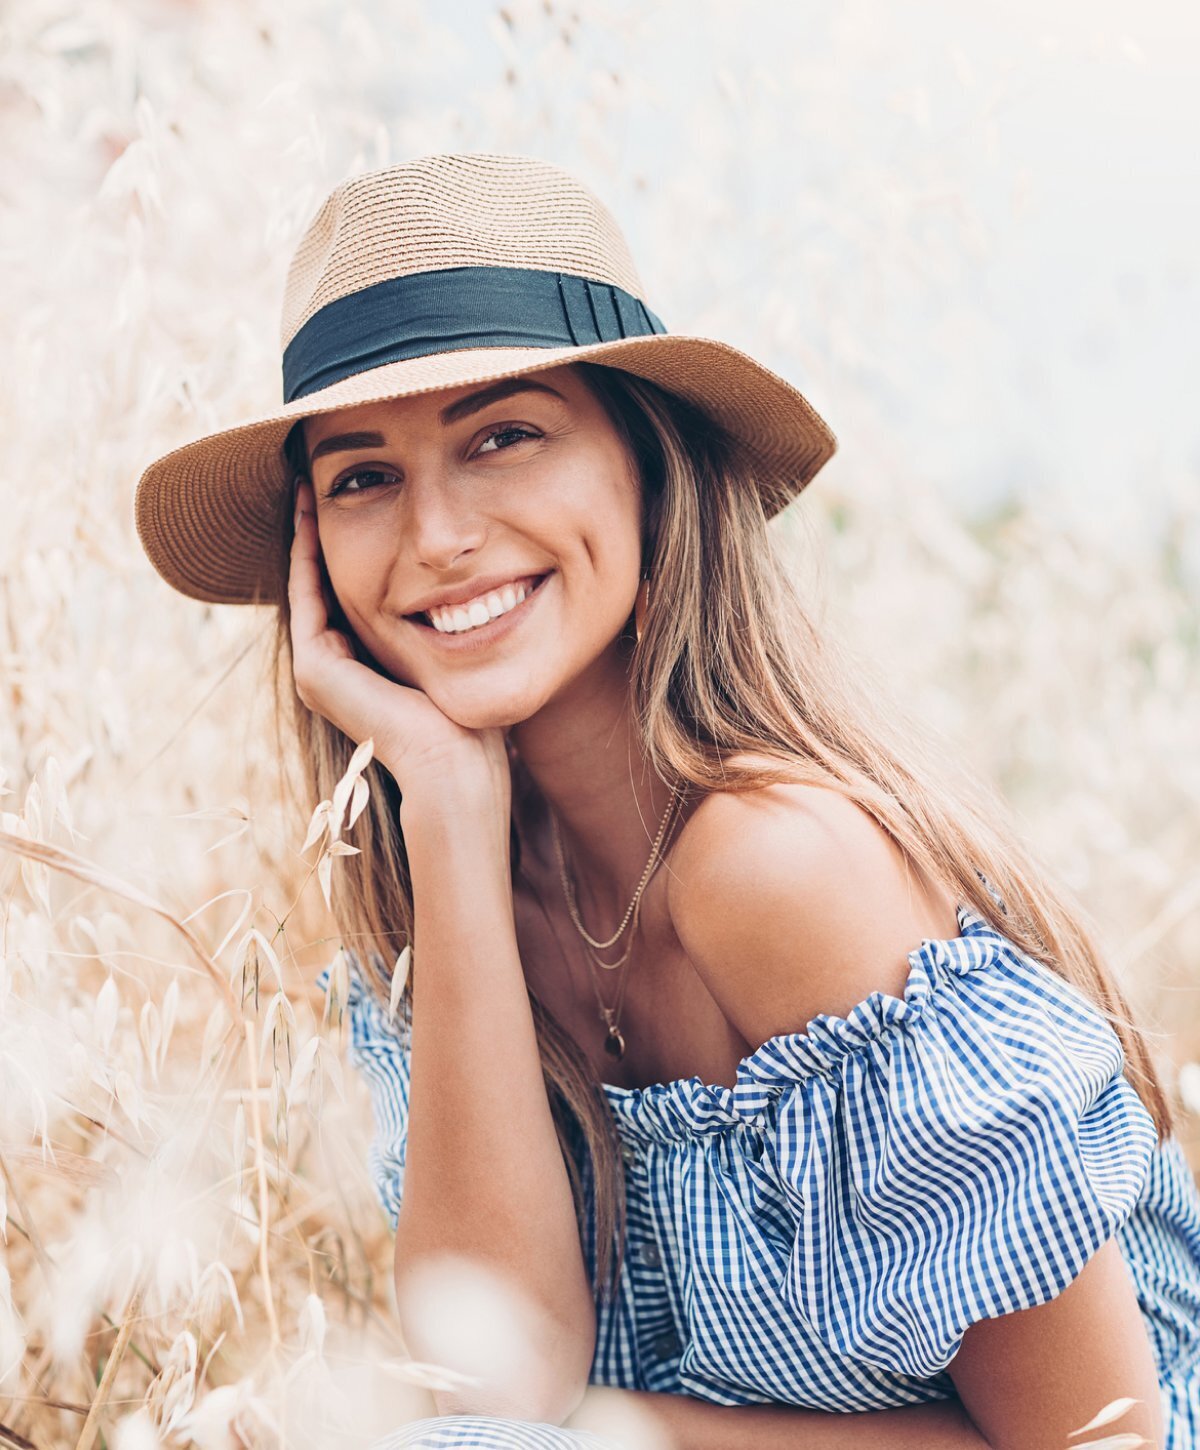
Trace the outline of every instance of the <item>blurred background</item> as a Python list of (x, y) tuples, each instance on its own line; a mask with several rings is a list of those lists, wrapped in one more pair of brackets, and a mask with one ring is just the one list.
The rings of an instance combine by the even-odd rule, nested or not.
[(1194, 1167), (1200, 1165), (1200, 277), (1200, 13), (1180, 3), (974, 3), (556, 0), (347, 3), (343, 0), (13, 0), (0, 21), (3, 345), (0, 404), (0, 892), (0, 1445), (356, 1445), (396, 1420), (429, 1374), (407, 1365), (390, 1310), (390, 1236), (365, 1174), (370, 1109), (314, 977), (339, 949), (322, 892), (270, 719), (265, 614), (183, 600), (153, 573), (132, 532), (132, 493), (142, 466), (164, 450), (279, 402), (278, 304), (290, 251), (323, 194), (349, 172), (443, 149), (530, 152), (571, 168), (608, 203), (630, 240), (649, 304), (669, 326), (741, 345), (801, 387), (840, 437), (840, 451), (783, 519), (821, 617), (1015, 804), (1028, 839), (1100, 922), (1109, 958), (1155, 1044)]

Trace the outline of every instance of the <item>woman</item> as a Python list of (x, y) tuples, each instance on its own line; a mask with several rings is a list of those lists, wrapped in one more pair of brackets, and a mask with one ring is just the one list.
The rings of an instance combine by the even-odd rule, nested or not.
[[(1057, 1446), (1115, 1398), (1135, 1401), (1112, 1427), (1181, 1450), (1200, 1429), (1200, 1202), (1148, 1051), (1074, 906), (1022, 850), (1000, 800), (944, 764), (925, 737), (879, 707), (812, 628), (772, 550), (766, 521), (811, 480), (837, 443), (798, 392), (727, 345), (668, 332), (649, 309), (615, 222), (591, 193), (558, 169), (527, 158), (472, 154), (424, 158), (347, 181), (328, 198), (296, 250), (283, 309), (285, 405), (273, 415), (180, 448), (147, 470), (138, 489), (138, 533), (163, 577), (195, 598), (277, 605), (280, 651), (314, 803), (329, 796), (359, 742), (372, 739), (371, 789), (334, 902), (348, 952), (321, 979), (345, 999), (377, 1116), (371, 1168), (396, 1234), (396, 1296), (409, 1349), (427, 1350), (414, 1287), (435, 1255), (454, 1252), (521, 1287), (506, 1380), (439, 1397), (440, 1416), (397, 1433), (388, 1445), (581, 1444), (601, 1386), (646, 1412), (673, 1444)], [(391, 962), (411, 943), (411, 978), (391, 1013)]]

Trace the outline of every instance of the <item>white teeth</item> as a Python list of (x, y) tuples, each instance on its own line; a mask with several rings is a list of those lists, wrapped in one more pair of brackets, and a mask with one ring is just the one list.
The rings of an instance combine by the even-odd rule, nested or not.
[(456, 633), (480, 627), (510, 610), (526, 598), (533, 590), (522, 583), (506, 585), (461, 605), (431, 609), (427, 614), (434, 628), (443, 633)]

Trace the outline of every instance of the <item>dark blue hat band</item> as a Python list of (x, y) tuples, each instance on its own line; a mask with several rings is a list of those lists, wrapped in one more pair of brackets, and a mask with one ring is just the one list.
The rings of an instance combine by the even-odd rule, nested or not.
[(311, 394), (356, 373), (396, 361), (460, 349), (516, 346), (550, 348), (578, 346), (667, 332), (664, 324), (635, 297), (618, 287), (571, 274), (523, 268), (477, 266), (417, 273), (386, 280), (326, 304), (300, 328), (283, 353), (284, 403)]

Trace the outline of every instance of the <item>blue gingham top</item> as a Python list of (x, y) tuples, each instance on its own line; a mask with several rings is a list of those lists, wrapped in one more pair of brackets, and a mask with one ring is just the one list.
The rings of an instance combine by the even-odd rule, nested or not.
[[(690, 1078), (634, 1089), (603, 1085), (622, 1143), (627, 1195), (627, 1247), (617, 1295), (597, 1304), (598, 1331), (591, 1383), (686, 1394), (725, 1405), (774, 1402), (842, 1413), (953, 1397), (947, 1366), (971, 1323), (1048, 1301), (1065, 1288), (1104, 1241), (1115, 1235), (1129, 1267), (1156, 1360), (1171, 1450), (1200, 1446), (1200, 1194), (1177, 1140), (1157, 1145), (1153, 1120), (1124, 1075), (1121, 1041), (1082, 993), (960, 904), (956, 939), (923, 941), (911, 954), (903, 999), (876, 990), (843, 1017), (821, 1013), (803, 1031), (775, 1036), (741, 1061), (733, 1088)], [(409, 1002), (391, 1022), (350, 957), (350, 1054), (370, 1088), (376, 1130), (368, 1161), (381, 1204), (394, 1227), (403, 1186), (408, 1099)], [(388, 1445), (481, 1443), (448, 1421), (424, 1422), (426, 1438), (395, 1438)], [(558, 1431), (546, 1445), (599, 1443)], [(594, 1280), (594, 1223), (585, 1251)], [(504, 1446), (532, 1443), (515, 1428)], [(580, 1157), (590, 1207), (590, 1163)]]

